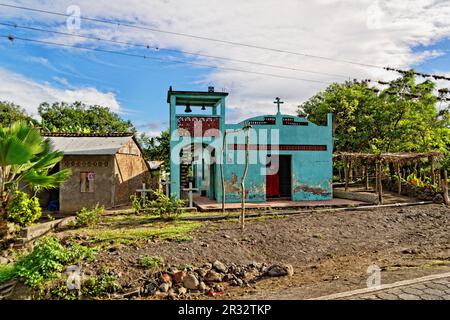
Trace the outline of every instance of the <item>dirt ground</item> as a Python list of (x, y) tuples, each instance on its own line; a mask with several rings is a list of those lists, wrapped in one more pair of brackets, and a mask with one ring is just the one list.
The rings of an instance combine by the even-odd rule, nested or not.
[(231, 299), (283, 299), (290, 293), (297, 299), (311, 298), (338, 292), (365, 287), (368, 267), (374, 263), (382, 269), (382, 284), (423, 276), (432, 273), (450, 271), (450, 209), (442, 205), (424, 205), (401, 208), (381, 208), (370, 211), (324, 212), (311, 212), (283, 218), (253, 220), (248, 222), (246, 230), (242, 232), (237, 221), (219, 222), (205, 222), (191, 234), (193, 241), (175, 242), (155, 239), (133, 244), (124, 244), (99, 253), (95, 262), (84, 267), (87, 273), (94, 273), (105, 266), (119, 276), (120, 282), (131, 290), (137, 286), (148, 276), (139, 265), (139, 256), (162, 256), (167, 264), (178, 265), (186, 264), (197, 265), (218, 260), (226, 263), (246, 264), (253, 261), (270, 263), (291, 263), (296, 271), (293, 277), (264, 279), (247, 288), (228, 287), (223, 298)]

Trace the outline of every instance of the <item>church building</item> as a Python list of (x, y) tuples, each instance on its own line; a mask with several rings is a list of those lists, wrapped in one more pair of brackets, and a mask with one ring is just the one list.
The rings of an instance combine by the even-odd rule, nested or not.
[(328, 115), (328, 126), (319, 126), (303, 118), (281, 113), (281, 101), (278, 97), (275, 102), (278, 108), (275, 114), (257, 116), (235, 124), (226, 123), (226, 99), (229, 93), (217, 92), (211, 87), (208, 92), (188, 91), (174, 91), (171, 87), (167, 95), (170, 108), (171, 156), (170, 177), (170, 190), (172, 196), (185, 198), (190, 186), (203, 196), (220, 203), (222, 199), (222, 180), (225, 184), (225, 203), (241, 203), (241, 180), (245, 173), (245, 191), (246, 201), (257, 203), (277, 199), (297, 201), (331, 200), (333, 196), (332, 185), (332, 155), (333, 149), (332, 114)]

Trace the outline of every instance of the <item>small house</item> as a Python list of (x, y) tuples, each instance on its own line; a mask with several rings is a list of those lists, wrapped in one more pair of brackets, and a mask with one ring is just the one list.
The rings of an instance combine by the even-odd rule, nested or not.
[(68, 168), (72, 169), (72, 176), (56, 190), (52, 190), (41, 196), (41, 204), (50, 210), (70, 213), (78, 211), (84, 207), (89, 208), (99, 204), (111, 208), (129, 204), (131, 195), (135, 193), (137, 189), (141, 188), (143, 183), (149, 183), (150, 177), (150, 166), (145, 160), (140, 146), (135, 137), (129, 134), (111, 134), (107, 135), (87, 134), (50, 134), (46, 135), (50, 140), (53, 149), (63, 152), (64, 158), (53, 170), (60, 170)]

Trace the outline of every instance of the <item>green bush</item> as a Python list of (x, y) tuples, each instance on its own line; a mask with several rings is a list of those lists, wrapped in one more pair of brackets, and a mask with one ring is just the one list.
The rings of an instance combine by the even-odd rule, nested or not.
[(28, 226), (40, 218), (42, 214), (42, 210), (40, 206), (39, 200), (37, 197), (29, 198), (28, 194), (24, 193), (25, 192), (16, 191), (10, 202), (8, 203), (7, 208), (7, 218), (9, 221), (19, 225), (22, 227)]
[(115, 276), (107, 272), (102, 272), (99, 276), (83, 277), (81, 283), (81, 287), (80, 291), (76, 290), (70, 290), (67, 286), (67, 278), (63, 277), (55, 281), (41, 291), (41, 298), (46, 299), (75, 300), (82, 298), (93, 298), (102, 296), (120, 291), (122, 289)]
[(139, 260), (140, 265), (153, 271), (157, 271), (160, 267), (164, 265), (164, 260), (162, 257), (156, 256), (141, 256)]
[(15, 276), (15, 270), (13, 265), (0, 265), (0, 284), (4, 283), (14, 278)]
[(100, 217), (104, 212), (104, 207), (97, 204), (93, 209), (82, 208), (76, 215), (76, 221), (75, 223), (77, 227), (89, 227), (94, 225), (98, 223)]
[(152, 208), (153, 212), (158, 215), (165, 220), (174, 220), (182, 213), (182, 209), (185, 205), (185, 201), (177, 199), (178, 198), (170, 197), (166, 196), (163, 192), (159, 191), (155, 191), (152, 193), (156, 196), (156, 200), (150, 201), (148, 205)]
[(68, 264), (75, 264), (85, 259), (92, 259), (94, 255), (94, 250), (77, 244), (74, 244), (66, 248), (61, 244), (59, 240), (53, 237), (45, 237), (38, 243), (30, 254), (19, 259), (14, 268), (15, 275), (24, 279), (26, 284), (32, 287), (37, 287), (46, 280), (52, 279), (58, 276)]

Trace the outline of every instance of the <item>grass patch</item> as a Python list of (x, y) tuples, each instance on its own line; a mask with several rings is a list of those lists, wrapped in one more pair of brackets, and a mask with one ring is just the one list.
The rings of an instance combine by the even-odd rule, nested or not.
[(190, 233), (200, 227), (202, 225), (197, 222), (186, 221), (158, 222), (149, 223), (148, 216), (146, 221), (140, 221), (139, 217), (135, 217), (130, 220), (128, 219), (124, 220), (120, 219), (106, 224), (103, 222), (95, 228), (88, 228), (66, 231), (70, 234), (75, 235), (82, 235), (91, 238), (91, 242), (97, 243), (114, 241), (116, 243), (120, 243), (127, 244), (131, 241), (137, 241), (157, 238), (161, 240), (176, 241), (188, 241), (192, 240)]
[(16, 277), (15, 270), (13, 265), (0, 265), (0, 284), (2, 284)]
[(139, 260), (139, 264), (144, 267), (153, 271), (155, 271), (159, 269), (160, 267), (164, 265), (164, 260), (162, 257), (156, 256), (141, 256)]
[(429, 268), (441, 266), (450, 266), (450, 261), (446, 260), (433, 260), (429, 262), (423, 265), (422, 264), (422, 268)]

